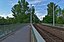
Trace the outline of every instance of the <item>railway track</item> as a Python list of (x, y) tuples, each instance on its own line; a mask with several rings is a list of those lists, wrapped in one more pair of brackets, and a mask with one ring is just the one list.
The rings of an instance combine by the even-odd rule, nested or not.
[(47, 26), (40, 24), (34, 24), (34, 26), (40, 34), (46, 41), (47, 42), (64, 42), (64, 30), (60, 29), (57, 28), (57, 29), (53, 27), (53, 28), (49, 26)]

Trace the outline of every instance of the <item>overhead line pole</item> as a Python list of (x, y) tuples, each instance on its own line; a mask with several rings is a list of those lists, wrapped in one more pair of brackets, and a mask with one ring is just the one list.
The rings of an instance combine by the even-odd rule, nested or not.
[(30, 24), (32, 24), (32, 4), (29, 6), (31, 6), (30, 9)]
[(53, 5), (53, 26), (55, 26), (55, 17), (54, 14), (55, 16), (54, 7), (54, 3)]
[[(54, 5), (53, 6), (53, 26), (55, 26), (55, 16)], [(59, 3), (61, 1), (56, 2)]]

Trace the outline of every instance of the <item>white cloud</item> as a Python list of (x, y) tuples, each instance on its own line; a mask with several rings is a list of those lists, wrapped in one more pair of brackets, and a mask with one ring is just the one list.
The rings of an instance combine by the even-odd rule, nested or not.
[(0, 13), (0, 16), (6, 18), (6, 16), (5, 15), (1, 15)]
[(4, 17), (5, 19), (8, 15), (8, 17), (15, 17), (13, 16), (12, 16), (12, 12), (6, 15), (7, 14), (0, 14), (0, 16)]
[(13, 6), (18, 3), (12, 3), (9, 5)]
[(29, 4), (36, 4), (42, 2), (42, 0), (34, 0), (29, 2), (28, 0), (27, 0)]
[(38, 18), (41, 20), (43, 20), (43, 17), (46, 17), (44, 16), (43, 15)]
[(11, 17), (15, 17), (11, 14), (14, 14), (12, 12), (6, 16)]
[(17, 2), (13, 2), (13, 0), (10, 0), (9, 3), (9, 5), (14, 6), (16, 3), (17, 5)]
[(38, 13), (36, 14), (37, 16), (40, 20), (43, 20), (43, 16), (44, 17), (46, 16), (41, 14), (43, 13)]
[[(30, 4), (34, 4), (41, 3), (39, 4), (40, 6), (42, 2), (43, 3), (49, 0), (29, 0), (31, 1), (27, 0)], [(43, 4), (43, 5), (47, 5), (45, 4), (47, 3)]]
[(47, 16), (47, 11), (44, 13), (42, 13), (38, 11), (35, 12), (37, 16), (40, 20), (43, 20), (43, 16), (44, 18), (46, 14)]

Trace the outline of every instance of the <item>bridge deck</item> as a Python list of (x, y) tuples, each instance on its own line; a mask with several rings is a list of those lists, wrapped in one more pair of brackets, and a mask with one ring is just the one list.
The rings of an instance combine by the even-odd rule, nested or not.
[(25, 26), (21, 29), (17, 31), (12, 35), (3, 40), (2, 42), (30, 42), (30, 27), (31, 26), (27, 25)]

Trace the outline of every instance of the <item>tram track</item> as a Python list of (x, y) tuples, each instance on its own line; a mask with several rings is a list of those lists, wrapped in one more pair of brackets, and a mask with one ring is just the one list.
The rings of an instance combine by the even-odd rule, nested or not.
[(34, 26), (40, 34), (45, 40), (47, 42), (64, 42), (64, 31), (59, 29), (57, 29), (47, 26), (45, 26), (41, 24), (34, 24)]

